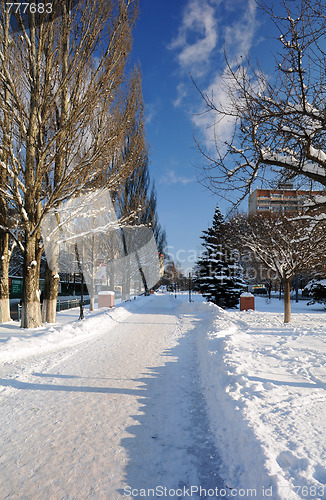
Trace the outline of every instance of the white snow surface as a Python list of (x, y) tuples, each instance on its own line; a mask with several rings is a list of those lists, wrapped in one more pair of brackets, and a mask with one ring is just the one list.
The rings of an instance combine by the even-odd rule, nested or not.
[(325, 368), (326, 338), (325, 312), (321, 306), (310, 309), (304, 300), (293, 304), (292, 324), (283, 324), (282, 302), (274, 298), (270, 304), (265, 298), (256, 297), (256, 307), (259, 311), (227, 312), (220, 310), (206, 335), (206, 340), (199, 345), (203, 388), (208, 405), (211, 423), (220, 446), (218, 447), (224, 464), (221, 474), (233, 488), (256, 488), (258, 498), (265, 498), (261, 491), (269, 492), (268, 487), (272, 486), (273, 498), (288, 500), (301, 498), (326, 499), (326, 449), (325, 445), (326, 427), (324, 415), (326, 410), (326, 372)]
[(299, 498), (326, 499), (326, 449), (325, 445), (326, 381), (325, 363), (326, 337), (325, 311), (322, 306), (306, 307), (306, 301), (292, 304), (292, 324), (283, 324), (282, 301), (255, 297), (256, 311), (225, 311), (195, 295), (192, 303), (187, 302), (187, 295), (156, 294), (119, 305), (115, 309), (87, 312), (85, 321), (77, 321), (78, 309), (58, 313), (58, 323), (33, 330), (21, 330), (15, 321), (0, 326), (0, 483), (1, 499), (55, 500), (90, 499), (114, 500), (122, 498), (245, 498), (294, 500)]

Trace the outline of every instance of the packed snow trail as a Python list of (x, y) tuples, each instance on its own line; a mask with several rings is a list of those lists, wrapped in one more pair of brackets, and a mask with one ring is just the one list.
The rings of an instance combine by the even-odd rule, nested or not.
[[(56, 500), (82, 500), (90, 498), (108, 500), (141, 496), (141, 490), (156, 488), (185, 491), (174, 498), (188, 498), (187, 489), (192, 486), (210, 489), (224, 488), (218, 474), (219, 464), (205, 411), (205, 406), (199, 387), (194, 332), (201, 320), (194, 315), (178, 313), (178, 301), (171, 296), (153, 296), (143, 300), (133, 313), (127, 313), (106, 329), (107, 314), (99, 315), (88, 338), (80, 337), (80, 342), (52, 347), (52, 351), (8, 361), (0, 366), (0, 385), (1, 499)], [(87, 319), (84, 324), (92, 325), (92, 319)]]

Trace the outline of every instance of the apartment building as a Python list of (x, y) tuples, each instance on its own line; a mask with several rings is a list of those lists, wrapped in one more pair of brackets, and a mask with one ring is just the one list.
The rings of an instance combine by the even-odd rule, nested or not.
[(299, 210), (307, 199), (308, 199), (312, 196), (325, 196), (325, 191), (297, 190), (293, 188), (293, 184), (288, 183), (281, 185), (276, 189), (256, 189), (249, 195), (249, 215), (251, 215), (268, 211), (279, 211), (284, 213), (295, 212)]

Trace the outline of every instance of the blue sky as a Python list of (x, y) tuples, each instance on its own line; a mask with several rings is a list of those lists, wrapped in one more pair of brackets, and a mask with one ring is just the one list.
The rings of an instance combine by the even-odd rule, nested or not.
[[(207, 145), (211, 144), (213, 117), (207, 114), (201, 115), (202, 101), (190, 78), (190, 73), (203, 91), (214, 90), (214, 96), (223, 101), (226, 97), (221, 90), (220, 81), (226, 66), (223, 51), (224, 43), (231, 61), (248, 52), (258, 54), (262, 49), (262, 20), (253, 0), (140, 0), (140, 17), (134, 33), (133, 59), (141, 63), (146, 120), (146, 137), (150, 147), (151, 177), (155, 182), (158, 198), (158, 212), (161, 224), (166, 229), (170, 255), (186, 269), (191, 266), (200, 249), (200, 235), (211, 223), (215, 207), (218, 202), (223, 214), (227, 213), (229, 206), (197, 182), (203, 160), (195, 146), (194, 134)], [(217, 130), (220, 135), (230, 133), (230, 123), (220, 123)]]

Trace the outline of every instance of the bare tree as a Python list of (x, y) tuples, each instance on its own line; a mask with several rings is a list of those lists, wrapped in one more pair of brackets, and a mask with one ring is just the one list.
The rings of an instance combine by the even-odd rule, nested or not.
[(291, 322), (290, 289), (290, 282), (298, 272), (315, 269), (321, 269), (325, 262), (326, 241), (325, 222), (318, 222), (312, 218), (303, 218), (298, 215), (297, 217), (287, 218), (283, 215), (275, 213), (259, 215), (248, 217), (244, 215), (236, 217), (230, 221), (230, 233), (235, 239), (235, 245), (239, 248), (248, 249), (269, 269), (279, 276), (283, 283), (284, 289), (284, 323)]
[[(24, 231), (23, 298), (22, 327), (35, 327), (41, 324), (40, 302), (38, 290), (40, 259), (43, 251), (40, 228), (43, 217), (51, 208), (59, 205), (62, 201), (83, 191), (86, 187), (100, 178), (101, 171), (110, 163), (111, 183), (117, 183), (119, 178), (125, 178), (133, 167), (131, 162), (123, 164), (120, 160), (126, 125), (132, 117), (134, 96), (127, 84), (126, 64), (132, 41), (131, 32), (137, 13), (137, 0), (81, 0), (73, 9), (71, 0), (58, 0), (52, 3), (56, 8), (50, 13), (40, 14), (29, 11), (23, 18), (19, 9), (15, 15), (18, 28), (7, 31), (8, 46), (7, 55), (0, 53), (0, 84), (5, 90), (0, 101), (1, 120), (2, 150), (7, 158), (1, 164), (9, 183), (1, 190), (6, 200), (16, 209)], [(3, 32), (10, 14), (5, 5), (1, 6), (0, 23)], [(7, 133), (6, 123), (12, 123), (11, 134)], [(58, 273), (53, 268), (53, 279)]]
[[(146, 294), (155, 280), (157, 263), (156, 258), (153, 254), (153, 248), (152, 236), (154, 235), (157, 251), (162, 252), (166, 245), (166, 236), (159, 223), (158, 219), (156, 194), (155, 187), (150, 181), (148, 152), (146, 147), (144, 147), (142, 156), (139, 157), (136, 167), (128, 178), (121, 185), (116, 197), (116, 204), (117, 212), (122, 217), (126, 218), (128, 214), (134, 213), (127, 226), (121, 228), (121, 232), (125, 255), (126, 259), (130, 258), (131, 253), (136, 261), (124, 266), (124, 271), (125, 277), (123, 281), (123, 296), (128, 297), (130, 293), (130, 282), (132, 278), (132, 274), (137, 275), (139, 274)], [(126, 158), (130, 153), (130, 139), (128, 138), (125, 150)], [(147, 252), (145, 250), (146, 245), (148, 245)], [(152, 269), (153, 273), (149, 270)]]
[[(234, 125), (231, 137), (223, 138), (214, 133), (215, 147), (213, 153), (197, 143), (206, 160), (203, 173), (203, 181), (212, 191), (221, 193), (221, 189), (234, 194), (235, 201), (239, 203), (250, 191), (252, 185), (260, 178), (285, 180), (298, 178), (304, 181), (316, 182), (326, 187), (326, 115), (325, 111), (326, 97), (325, 83), (326, 73), (324, 40), (326, 32), (326, 10), (323, 0), (301, 0), (297, 2), (282, 0), (276, 14), (269, 2), (261, 6), (279, 32), (278, 42), (279, 49), (274, 58), (274, 68), (267, 73), (260, 66), (247, 59), (235, 64), (228, 62), (223, 81), (225, 100), (224, 104), (215, 100), (214, 96), (202, 93), (206, 106), (206, 111), (213, 113), (215, 125), (224, 120)], [(326, 205), (326, 197), (312, 200), (315, 206)]]
[[(0, 292), (1, 310), (0, 321), (5, 322), (10, 320), (9, 285), (9, 264), (12, 251), (15, 245), (10, 248), (9, 219), (9, 202), (5, 194), (8, 178), (6, 166), (8, 165), (8, 153), (7, 149), (10, 135), (11, 137), (13, 118), (6, 114), (1, 114), (1, 133), (3, 147), (0, 150)], [(9, 62), (9, 46), (10, 42), (9, 33), (10, 25), (8, 15), (0, 26), (1, 33), (0, 44), (0, 48), (2, 59), (2, 63), (7, 66)], [(2, 88), (0, 92), (0, 101), (3, 103), (9, 101), (10, 97), (8, 89), (5, 83), (1, 83)]]

